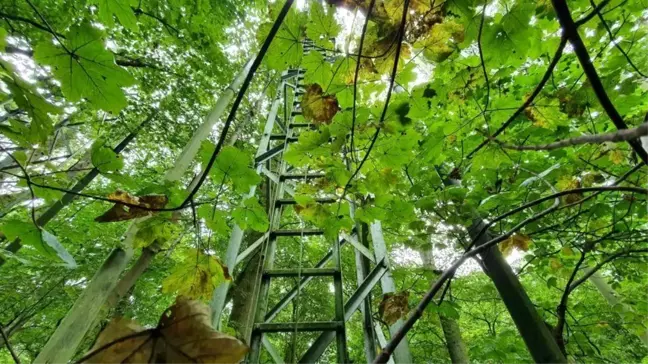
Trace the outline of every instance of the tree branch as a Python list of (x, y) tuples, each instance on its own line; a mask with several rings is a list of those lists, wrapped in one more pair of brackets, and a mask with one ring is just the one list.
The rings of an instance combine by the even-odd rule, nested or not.
[(2, 325), (0, 325), (0, 333), (4, 341), (6, 346), (10, 353), (13, 359), (16, 364), (20, 364), (20, 360), (19, 358), (14, 351), (10, 343)]
[(567, 139), (552, 143), (540, 145), (520, 146), (504, 144), (496, 139), (491, 138), (503, 148), (522, 151), (527, 150), (537, 151), (542, 150), (552, 150), (565, 147), (586, 144), (594, 144), (608, 142), (617, 142), (634, 140), (642, 136), (648, 135), (648, 123), (644, 123), (636, 128), (618, 130), (616, 132), (600, 134), (588, 135)]
[[(566, 2), (563, 0), (551, 0), (563, 30), (563, 35), (568, 38), (581, 65), (601, 105), (612, 121), (618, 129), (627, 129), (627, 126), (622, 117), (616, 109), (608, 96), (595, 68), (591, 62), (590, 56), (578, 32), (577, 26), (574, 22)], [(630, 140), (628, 142), (643, 162), (648, 164), (648, 154), (637, 140)]]

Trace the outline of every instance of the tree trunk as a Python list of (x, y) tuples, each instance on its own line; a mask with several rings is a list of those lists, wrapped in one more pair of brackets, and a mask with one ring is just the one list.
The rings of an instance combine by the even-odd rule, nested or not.
[[(381, 225), (379, 221), (375, 221), (370, 226), (370, 232), (372, 239), (376, 261), (379, 261), (387, 257), (387, 251), (385, 242), (383, 237)], [(413, 363), (412, 358), (408, 343), (406, 339), (403, 339), (394, 351), (394, 362), (397, 364), (404, 364)], [(393, 293), (397, 290), (390, 270), (387, 271), (380, 280), (383, 294), (389, 293)], [(393, 335), (400, 330), (405, 320), (400, 319), (389, 327), (390, 334)]]
[[(622, 302), (617, 292), (609, 285), (604, 277), (597, 271), (592, 274), (588, 279), (597, 289), (610, 306), (614, 306)], [(640, 338), (644, 345), (648, 348), (648, 329)]]
[[(466, 364), (470, 362), (468, 354), (463, 340), (461, 334), (459, 326), (455, 320), (446, 316), (439, 314), (440, 323), (443, 331), (447, 349), (450, 357), (453, 364)], [(436, 269), (433, 257), (433, 248), (431, 247), (427, 250), (419, 250), (423, 263), (424, 269), (434, 273), (437, 277)]]
[[(122, 244), (122, 248), (116, 248), (97, 272), (84, 291), (77, 299), (73, 307), (68, 312), (33, 363), (66, 363), (72, 358), (81, 341), (96, 319), (98, 314), (117, 284), (118, 279), (133, 255), (132, 244), (135, 236), (141, 224), (146, 218), (135, 220), (131, 225)], [(209, 136), (213, 126), (219, 119), (226, 105), (230, 102), (234, 95), (234, 90), (240, 88), (250, 69), (249, 64), (239, 72), (231, 84), (219, 99), (214, 107), (204, 122), (195, 132), (191, 140), (185, 147), (176, 161), (177, 165), (172, 168), (165, 176), (165, 181), (174, 181), (180, 178), (196, 155), (201, 142)], [(209, 128), (203, 125), (209, 123)]]
[(260, 255), (258, 252), (252, 256), (243, 269), (238, 275), (232, 287), (229, 292), (232, 302), (232, 310), (229, 319), (229, 326), (236, 330), (239, 338), (240, 338), (249, 345), (254, 321), (254, 305), (256, 297), (254, 297), (254, 286), (260, 273), (259, 265)]
[[(518, 279), (500, 252), (497, 245), (480, 254), (483, 265), (498, 291), (531, 355), (536, 363), (567, 363), (566, 359), (544, 321), (536, 310)], [(485, 224), (481, 218), (476, 218), (469, 230), (470, 237), (474, 240)], [(475, 246), (479, 246), (492, 239), (488, 230), (477, 240)]]
[[(90, 184), (99, 173), (98, 169), (94, 168), (78, 181), (74, 185), (70, 190), (70, 192), (65, 193), (61, 199), (57, 201), (51, 206), (41, 215), (37, 219), (38, 225), (42, 227), (50, 221), (66, 206), (78, 197), (76, 193), (81, 192), (86, 186)], [(123, 139), (113, 150), (114, 152), (118, 154), (136, 137), (139, 130), (147, 124), (152, 119), (155, 114), (152, 114), (144, 121), (132, 132)], [(22, 247), (20, 239), (16, 239), (9, 244), (9, 245), (4, 248), (11, 253), (15, 253)], [(0, 267), (6, 262), (0, 255)], [(88, 161), (81, 161), (76, 164), (85, 165)]]
[(34, 361), (34, 363), (67, 363), (75, 353), (78, 346), (97, 316), (107, 297), (113, 290), (121, 273), (125, 268), (132, 256), (132, 251), (116, 248), (110, 255), (94, 276), (87, 287), (81, 294)]
[(124, 275), (120, 280), (111, 294), (108, 298), (104, 306), (104, 311), (106, 312), (115, 307), (120, 300), (133, 288), (136, 282), (148, 268), (155, 257), (160, 250), (160, 244), (156, 241), (149, 246), (142, 249), (142, 252), (138, 259), (129, 270)]

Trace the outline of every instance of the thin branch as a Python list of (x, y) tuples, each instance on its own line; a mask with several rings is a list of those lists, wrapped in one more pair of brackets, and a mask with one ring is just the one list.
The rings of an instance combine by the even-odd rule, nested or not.
[(533, 103), (534, 99), (538, 96), (545, 85), (549, 80), (554, 69), (558, 63), (562, 55), (562, 53), (567, 42), (567, 38), (563, 35), (561, 38), (559, 46), (555, 53), (553, 58), (541, 80), (528, 98), (492, 135), (481, 143), (465, 157), (469, 160), (476, 153), (488, 144), (490, 140), (500, 134), (528, 107)]
[(17, 15), (0, 12), (0, 17), (10, 20), (18, 21), (20, 22), (27, 23), (41, 30), (45, 31), (54, 35), (61, 38), (65, 38), (64, 34), (58, 33), (47, 27), (33, 20)]
[(573, 282), (578, 271), (585, 259), (587, 251), (586, 249), (583, 249), (581, 253), (580, 257), (573, 270), (567, 282), (559, 303), (556, 309), (557, 318), (557, 322), (554, 331), (554, 336), (558, 345), (563, 353), (565, 353), (565, 348), (563, 336), (563, 332), (565, 324), (565, 317), (567, 310), (567, 304), (569, 296), (571, 292), (570, 287), (571, 283)]
[(364, 42), (369, 20), (369, 16), (375, 4), (375, 0), (371, 0), (369, 5), (363, 26), (359, 44), (358, 55), (354, 77), (353, 90), (353, 100), (352, 121), (350, 143), (351, 158), (355, 160), (354, 145), (354, 140), (356, 117), (357, 86), (361, 62), (361, 58), (362, 52), (364, 46)]
[(2, 325), (0, 325), (0, 334), (1, 334), (6, 346), (10, 353), (13, 359), (16, 364), (20, 364), (20, 360), (19, 358), (14, 351), (11, 345)]
[(638, 74), (644, 78), (648, 78), (648, 75), (645, 74), (638, 69), (629, 56), (623, 49), (618, 42), (613, 42), (614, 36), (612, 31), (601, 13), (599, 8), (596, 5), (593, 0), (590, 0), (590, 2), (594, 8), (594, 11), (600, 20), (607, 32), (614, 45), (623, 55), (626, 59), (629, 64)]
[[(600, 78), (596, 70), (591, 61), (589, 53), (578, 32), (577, 26), (573, 20), (566, 2), (562, 0), (551, 0), (563, 30), (563, 35), (568, 38), (581, 65), (601, 105), (612, 121), (618, 129), (627, 129), (627, 125), (617, 110), (607, 94)], [(643, 162), (648, 164), (648, 154), (643, 148), (640, 142), (633, 140), (628, 141), (628, 142)]]
[(522, 151), (527, 150), (537, 151), (544, 150), (550, 150), (584, 144), (595, 144), (607, 142), (617, 142), (634, 140), (642, 136), (648, 135), (648, 123), (645, 123), (637, 127), (629, 129), (622, 129), (615, 132), (600, 134), (588, 135), (567, 139), (552, 143), (540, 145), (518, 146), (505, 144), (493, 138), (492, 139), (499, 144), (502, 148)]
[(25, 0), (43, 22), (47, 28), (48, 28), (50, 33), (54, 35), (54, 36), (58, 42), (63, 48), (64, 50), (70, 54), (73, 54), (65, 45), (61, 40), (57, 32), (55, 32), (53, 28), (52, 28), (44, 17), (30, 0)]
[(647, 253), (648, 249), (626, 249), (611, 255), (587, 271), (582, 277), (575, 281), (569, 286), (569, 290), (572, 291), (587, 280), (591, 276), (599, 270), (606, 264), (614, 260), (619, 257), (632, 253)]
[(488, 75), (485, 64), (481, 39), (482, 35), (483, 27), (485, 19), (486, 9), (488, 2), (485, 2), (483, 6), (478, 36), (477, 40), (480, 60), (481, 62), (481, 66), (483, 73), (485, 81), (486, 89), (486, 101), (484, 111), (488, 109), (490, 98), (490, 88)]

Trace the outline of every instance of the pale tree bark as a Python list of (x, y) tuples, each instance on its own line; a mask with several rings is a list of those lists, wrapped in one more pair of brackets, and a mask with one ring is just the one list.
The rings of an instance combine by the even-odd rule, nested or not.
[(236, 278), (229, 292), (231, 298), (232, 308), (229, 318), (229, 326), (236, 330), (238, 337), (249, 344), (252, 332), (254, 321), (254, 310), (256, 299), (254, 296), (255, 288), (254, 286), (261, 272), (259, 268), (259, 262), (260, 254), (256, 253), (247, 263), (243, 269)]
[[(453, 319), (439, 313), (439, 319), (444, 335), (446, 347), (453, 364), (465, 364), (470, 362), (466, 347), (462, 338), (458, 323)], [(434, 273), (435, 278), (438, 274), (436, 272), (436, 268), (433, 257), (433, 247), (431, 246), (427, 249), (422, 249), (418, 251), (422, 259), (424, 269)]]
[[(116, 248), (100, 268), (76, 301), (34, 361), (34, 363), (65, 363), (71, 359), (85, 335), (95, 321), (100, 311), (117, 284), (119, 277), (133, 256), (133, 241), (142, 223), (147, 218), (142, 218), (135, 221), (131, 224), (120, 247)], [(217, 102), (202, 125), (195, 131), (193, 136), (176, 160), (176, 164), (165, 176), (165, 181), (174, 181), (179, 180), (195, 157), (201, 143), (210, 135), (214, 125), (220, 118), (225, 108), (234, 96), (234, 90), (240, 88), (248, 74), (252, 63), (248, 62)]]
[[(615, 306), (622, 301), (619, 294), (608, 284), (606, 279), (601, 275), (599, 271), (595, 271), (588, 279), (596, 288), (610, 306)], [(639, 337), (645, 346), (648, 347), (648, 328), (643, 334), (639, 336)]]
[[(371, 223), (369, 228), (376, 261), (387, 259), (387, 250), (382, 231), (381, 223), (376, 221)], [(412, 363), (412, 357), (407, 340), (403, 339), (399, 344), (394, 351), (394, 362), (397, 364), (405, 364)], [(390, 269), (386, 271), (380, 281), (383, 294), (396, 292), (396, 286)], [(402, 318), (390, 325), (389, 330), (391, 335), (395, 335), (400, 330), (404, 323)]]

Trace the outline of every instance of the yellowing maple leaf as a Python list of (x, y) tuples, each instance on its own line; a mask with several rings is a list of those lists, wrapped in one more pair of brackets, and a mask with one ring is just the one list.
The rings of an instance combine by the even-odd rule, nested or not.
[(231, 280), (227, 267), (215, 256), (204, 254), (201, 250), (195, 249), (188, 249), (183, 255), (182, 261), (177, 265), (169, 276), (165, 278), (162, 284), (162, 291), (168, 293), (173, 291), (190, 298), (201, 299), (209, 299), (214, 289), (223, 282)]
[(612, 163), (616, 165), (620, 164), (625, 160), (623, 152), (621, 150), (615, 149), (609, 154), (609, 158)]
[(336, 97), (331, 95), (325, 95), (320, 85), (316, 84), (311, 84), (306, 89), (306, 91), (302, 98), (301, 105), (304, 118), (311, 121), (316, 124), (330, 124), (333, 118), (339, 109), (338, 103)]
[(454, 43), (461, 43), (464, 39), (464, 26), (451, 20), (439, 24), (435, 24), (432, 28), (427, 37), (420, 41), (417, 45), (425, 49), (424, 53), (427, 58), (433, 61), (440, 62), (446, 59), (452, 54), (456, 47), (452, 47)]
[(514, 247), (522, 251), (528, 251), (530, 243), (533, 242), (529, 236), (522, 234), (514, 234), (499, 244), (499, 248), (503, 255), (507, 256), (510, 255)]
[[(557, 186), (560, 191), (580, 188), (581, 184), (578, 178), (571, 176), (564, 176), (559, 179)], [(570, 204), (578, 201), (582, 199), (583, 197), (582, 193), (572, 193), (562, 197), (564, 203)]]

